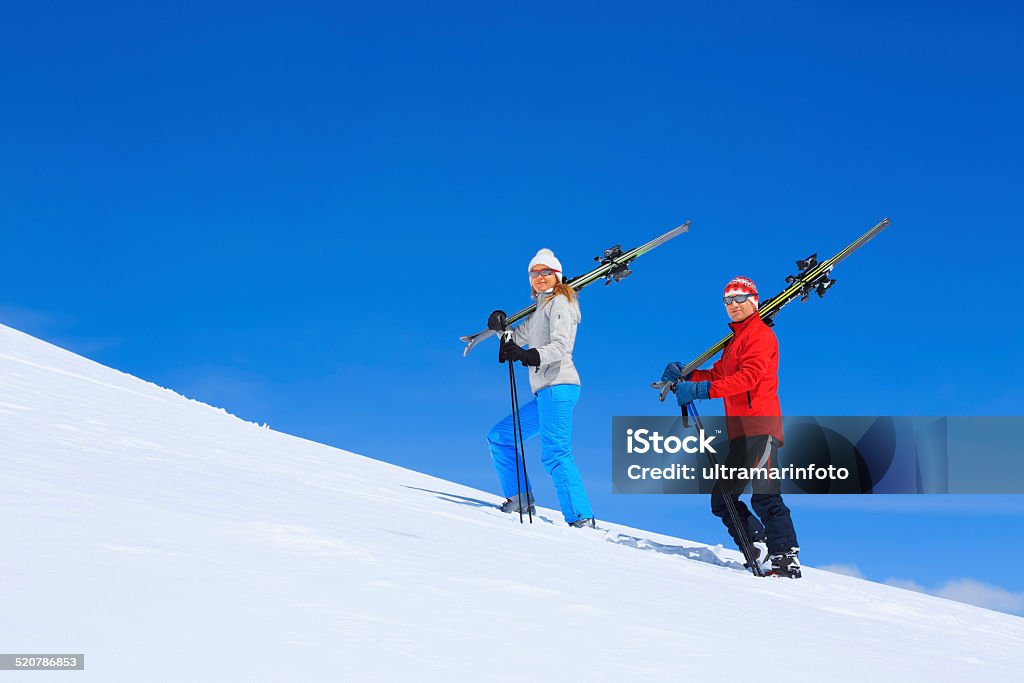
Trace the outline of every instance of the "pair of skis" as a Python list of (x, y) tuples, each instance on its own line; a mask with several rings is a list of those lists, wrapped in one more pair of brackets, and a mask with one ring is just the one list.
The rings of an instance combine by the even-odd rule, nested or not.
[[(618, 282), (632, 274), (628, 266), (636, 259), (668, 241), (689, 230), (690, 221), (686, 220), (683, 224), (636, 248), (623, 252), (620, 245), (616, 245), (604, 251), (602, 255), (594, 258), (601, 263), (592, 270), (582, 275), (566, 280), (564, 282), (578, 292), (588, 286), (604, 279), (606, 286), (612, 282)], [(486, 330), (473, 334), (460, 337), (461, 341), (467, 343), (462, 355), (467, 356), (474, 347), (487, 338), (496, 334), (494, 330)], [(528, 316), (535, 310), (537, 304), (533, 304), (506, 318), (506, 329)]]
[[(890, 225), (890, 220), (885, 218), (834, 256), (819, 264), (816, 253), (796, 262), (798, 274), (786, 277), (787, 287), (778, 294), (762, 303), (758, 310), (760, 317), (770, 326), (774, 324), (774, 317), (786, 306), (798, 299), (805, 302), (814, 292), (822, 299), (826, 293), (837, 282), (828, 276), (836, 266)], [(721, 351), (731, 339), (734, 334), (730, 333), (716, 344), (682, 368), (680, 376), (685, 377), (703, 365)], [(651, 385), (660, 392), (660, 400), (663, 401), (675, 388), (675, 382), (656, 382)]]

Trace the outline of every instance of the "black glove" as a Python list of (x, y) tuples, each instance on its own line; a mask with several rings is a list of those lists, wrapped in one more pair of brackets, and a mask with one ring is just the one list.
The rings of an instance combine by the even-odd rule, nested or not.
[(538, 366), (541, 364), (539, 351), (535, 349), (524, 349), (513, 341), (509, 340), (502, 343), (499, 355), (499, 362), (504, 362), (507, 360), (513, 362), (518, 360), (525, 366)]
[(487, 326), (488, 329), (499, 333), (505, 329), (506, 313), (501, 310), (495, 310), (490, 315), (488, 319)]

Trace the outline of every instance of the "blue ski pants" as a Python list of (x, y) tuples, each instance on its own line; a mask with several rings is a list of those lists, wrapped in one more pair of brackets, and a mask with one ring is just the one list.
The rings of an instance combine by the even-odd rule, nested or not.
[[(582, 480), (571, 453), (572, 413), (581, 393), (579, 385), (563, 384), (548, 387), (537, 392), (534, 400), (520, 407), (520, 417), (524, 442), (540, 434), (542, 465), (552, 478), (565, 521), (570, 523), (582, 518), (592, 518), (593, 515)], [(510, 415), (495, 425), (488, 435), (489, 448), (505, 496), (514, 499), (518, 491), (513, 422)], [(529, 481), (524, 481), (520, 468), (520, 484), (524, 495), (532, 489)]]

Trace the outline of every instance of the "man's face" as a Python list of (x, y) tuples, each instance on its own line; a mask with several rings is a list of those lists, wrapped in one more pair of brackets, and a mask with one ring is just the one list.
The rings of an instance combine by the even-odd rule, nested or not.
[(735, 301), (726, 304), (726, 309), (728, 314), (733, 322), (740, 322), (746, 319), (756, 311), (756, 307), (752, 299), (749, 298), (741, 303)]

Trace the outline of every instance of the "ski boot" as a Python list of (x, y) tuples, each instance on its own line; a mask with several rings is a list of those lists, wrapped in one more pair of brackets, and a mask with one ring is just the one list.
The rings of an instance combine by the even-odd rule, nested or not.
[(569, 526), (577, 528), (596, 528), (596, 523), (594, 518), (581, 518), (569, 523)]
[(771, 557), (771, 569), (767, 575), (785, 578), (798, 579), (802, 576), (800, 563), (798, 557), (799, 548), (792, 548), (788, 551), (783, 553), (773, 554)]
[(531, 491), (520, 495), (525, 505), (520, 509), (519, 496), (508, 498), (497, 507), (501, 512), (510, 513), (518, 513), (521, 511), (524, 514), (537, 515), (534, 498)]

